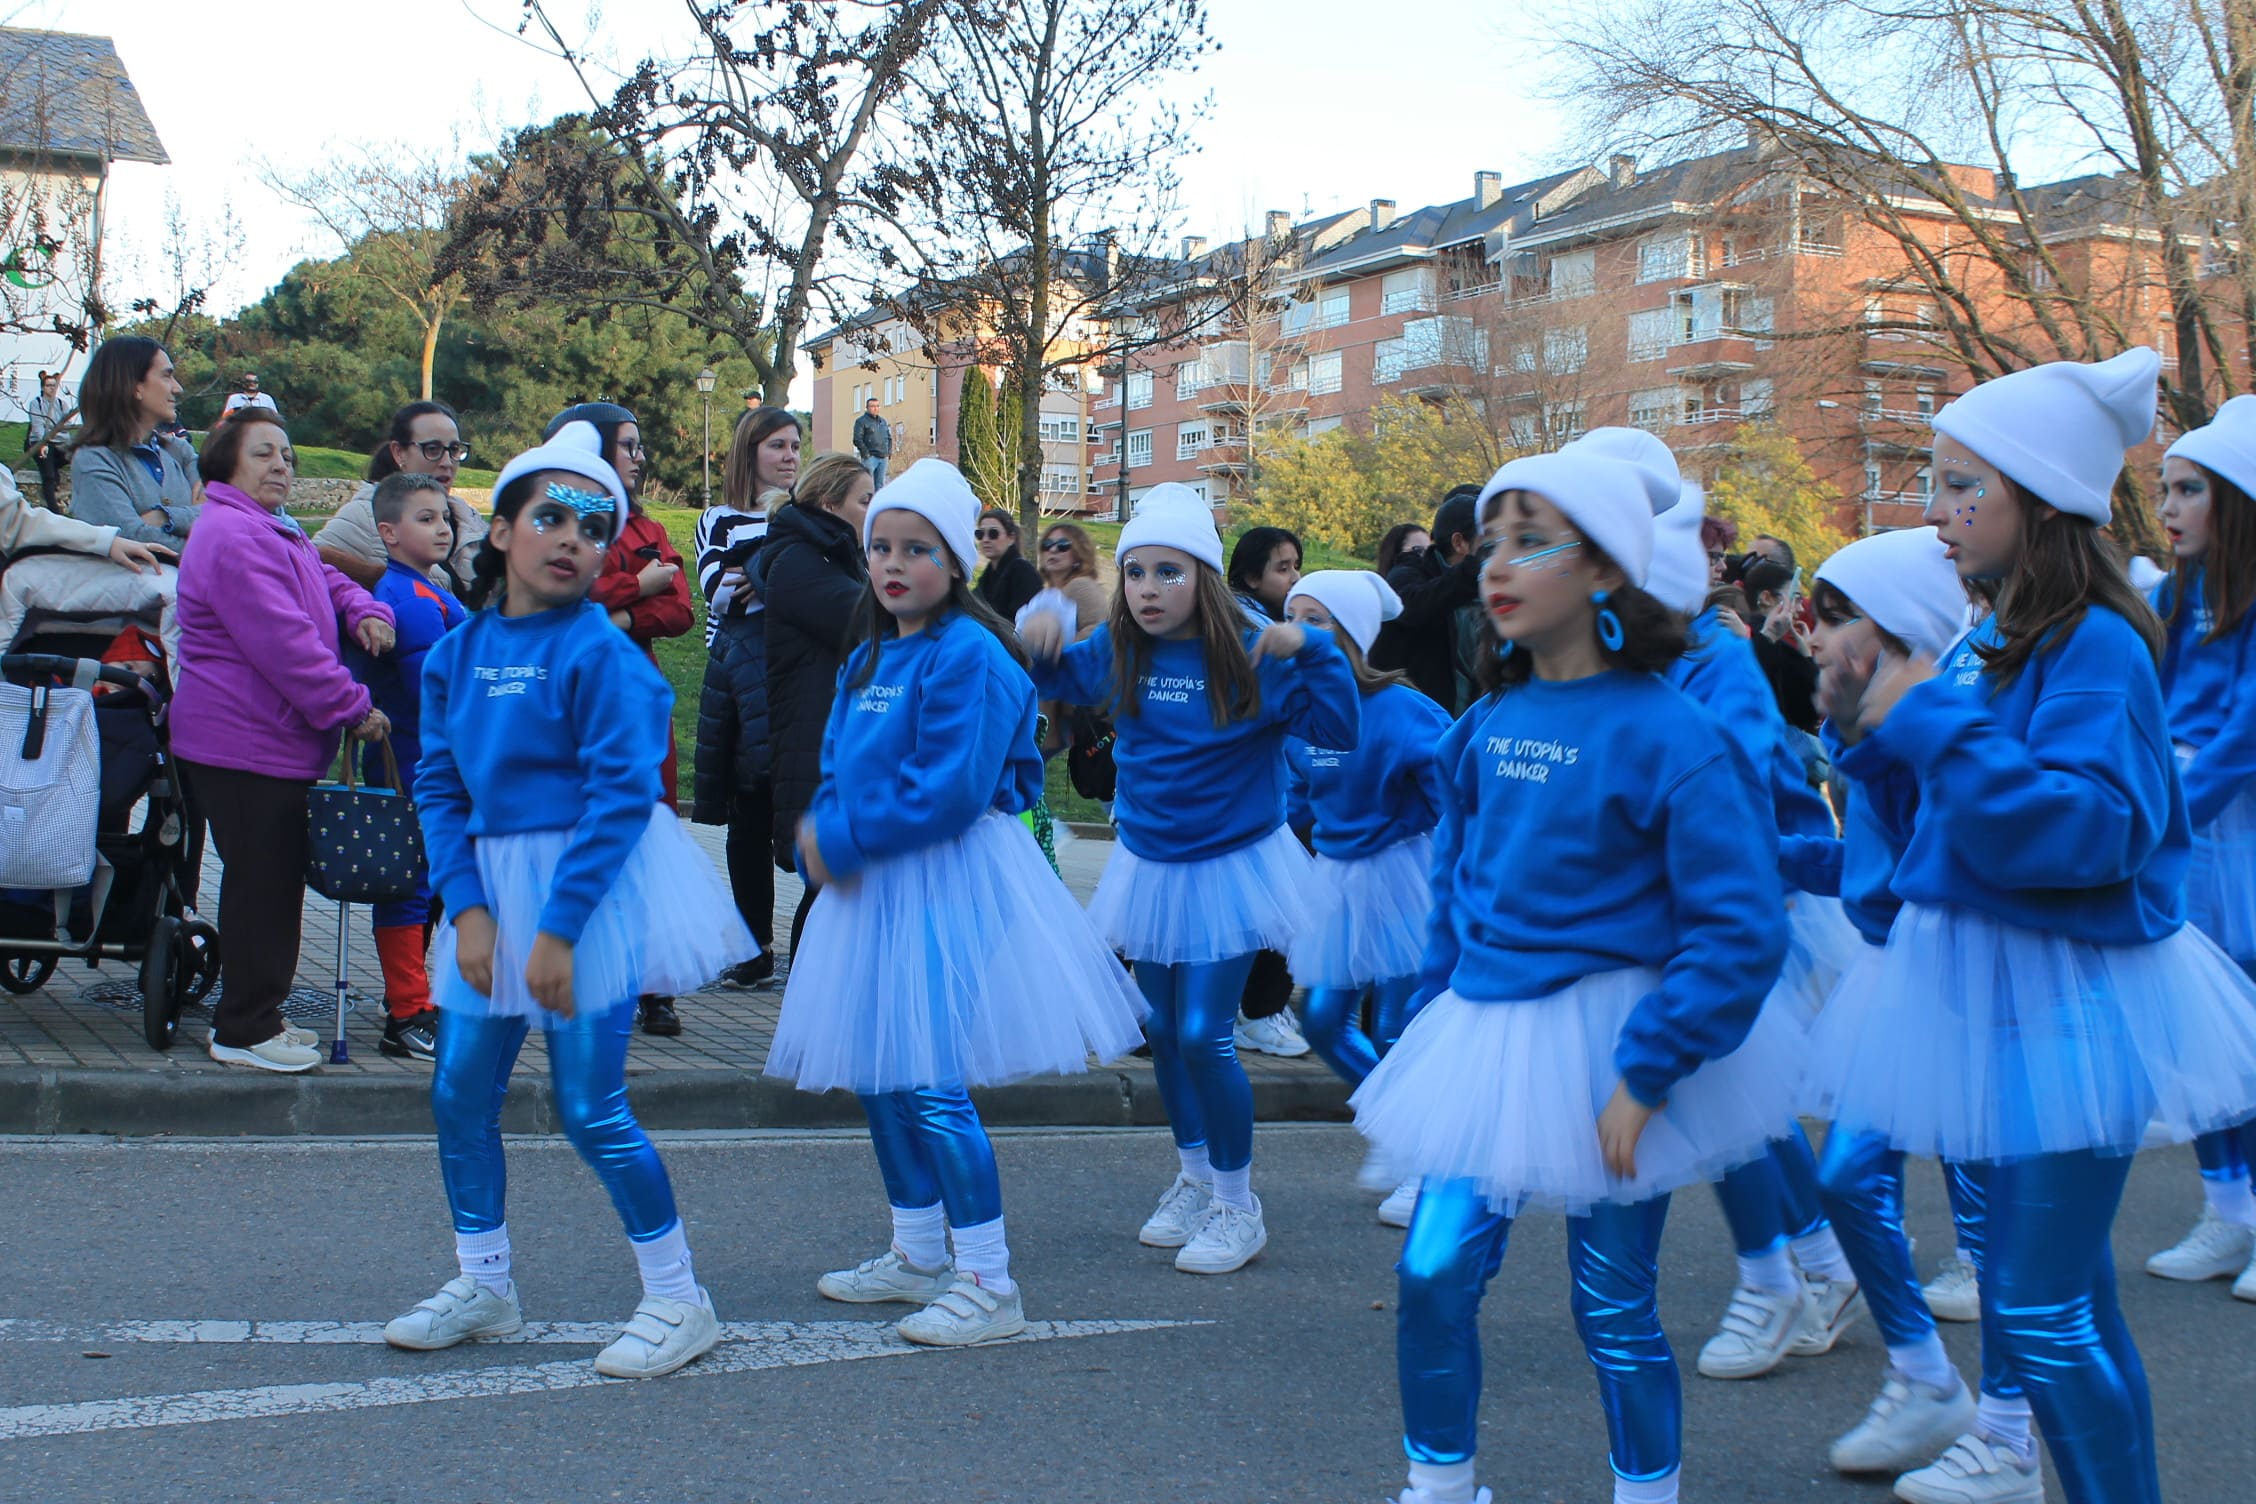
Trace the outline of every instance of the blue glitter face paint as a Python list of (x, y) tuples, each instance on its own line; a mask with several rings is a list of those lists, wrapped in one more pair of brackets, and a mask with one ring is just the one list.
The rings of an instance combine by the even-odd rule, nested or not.
[(610, 494), (584, 491), (552, 481), (544, 490), (543, 498), (526, 509), (526, 521), (538, 535), (546, 536), (575, 522), (581, 536), (599, 549), (607, 546), (616, 530), (617, 501)]

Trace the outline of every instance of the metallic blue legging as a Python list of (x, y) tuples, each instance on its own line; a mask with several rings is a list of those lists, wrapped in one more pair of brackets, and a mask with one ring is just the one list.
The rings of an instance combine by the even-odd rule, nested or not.
[[(1409, 1006), (1416, 989), (1416, 976), (1384, 980), (1367, 989), (1337, 988), (1310, 989), (1302, 1010), (1303, 1034), (1310, 1046), (1336, 1073), (1352, 1085), (1359, 1085), (1398, 1039), (1413, 1013)], [(1374, 997), (1376, 1040), (1367, 1037), (1354, 1020), (1354, 1011), (1367, 991)]]
[(1253, 1127), (1253, 1093), (1235, 1049), (1233, 1030), (1244, 987), (1255, 957), (1250, 954), (1213, 962), (1165, 964), (1136, 960), (1133, 976), (1152, 1011), (1145, 1025), (1157, 1081), (1176, 1145), (1188, 1149), (1204, 1144), (1213, 1169), (1231, 1172), (1251, 1164)]
[(1961, 1232), (1961, 1248), (1980, 1270), (1984, 1365), (1993, 1346), (2026, 1394), (2071, 1504), (2161, 1504), (2151, 1404), (2144, 1367), (2118, 1305), (2110, 1231), (2133, 1159), (2081, 1151), (1971, 1168), (1986, 1195), (1987, 1215), (1977, 1254)]
[(861, 1096), (889, 1204), (905, 1209), (921, 1209), (944, 1201), (950, 1226), (977, 1227), (1002, 1216), (1001, 1190), (991, 1142), (969, 1097), (961, 1087), (923, 1089)]
[[(644, 1242), (665, 1232), (679, 1221), (669, 1179), (655, 1148), (634, 1117), (626, 1095), (625, 1062), (636, 1010), (627, 1005), (563, 1022), (545, 1034), (556, 1110), (568, 1139), (605, 1186), (631, 1239)], [(456, 1232), (470, 1234), (493, 1231), (505, 1221), (506, 1171), (499, 1123), (505, 1092), (530, 1024), (526, 1017), (485, 1017), (448, 1010), (439, 1023), (432, 1096), (442, 1174)]]
[(1751, 1257), (1779, 1248), (1786, 1239), (1814, 1234), (1826, 1221), (1814, 1154), (1799, 1123), (1794, 1123), (1785, 1137), (1771, 1141), (1765, 1155), (1731, 1170), (1714, 1186), (1738, 1254)]
[[(1492, 1209), (1471, 1181), (1426, 1181), (1399, 1260), (1398, 1359), (1406, 1454), (1413, 1462), (1445, 1464), (1465, 1462), (1474, 1456), (1482, 1367), (1477, 1317), (1484, 1290), (1501, 1265), (1513, 1219)], [(1657, 1316), (1657, 1254), (1669, 1204), (1667, 1196), (1630, 1206), (1602, 1205), (1567, 1221), (1572, 1311), (1597, 1377), (1614, 1470), (1638, 1480), (1661, 1477), (1679, 1466), (1683, 1406), (1679, 1372)]]
[[(1978, 1282), (1987, 1279), (1988, 1248), (1987, 1235), (1990, 1166), (1944, 1161), (1943, 1168), (1959, 1254), (1975, 1269)], [(1981, 1339), (1981, 1389), (1984, 1394), (2007, 1398), (2022, 1398), (2022, 1390), (1999, 1343), (1993, 1339), (1985, 1317)]]
[(1935, 1331), (1935, 1323), (1922, 1295), (1903, 1225), (1904, 1153), (1891, 1148), (1884, 1136), (1836, 1128), (1828, 1133), (1820, 1166), (1820, 1187), (1825, 1211), (1886, 1344), (1897, 1347), (1918, 1343)]

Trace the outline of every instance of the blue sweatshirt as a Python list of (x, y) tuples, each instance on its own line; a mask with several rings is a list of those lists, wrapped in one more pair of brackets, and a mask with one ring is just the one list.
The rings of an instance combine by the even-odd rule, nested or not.
[(1314, 848), (1325, 856), (1343, 860), (1370, 857), (1399, 842), (1431, 830), (1438, 821), (1443, 796), (1434, 755), (1450, 718), (1434, 700), (1404, 685), (1386, 685), (1361, 698), (1360, 742), (1352, 749), (1323, 748), (1297, 738), (1288, 742), (1287, 823), (1297, 831), (1313, 830)]
[(1437, 753), (1447, 797), (1435, 840), (1435, 913), (1418, 992), (1426, 1000), (1448, 986), (1470, 1000), (1500, 1003), (1541, 998), (1594, 974), (1642, 965), (1662, 969), (1661, 987), (1641, 1001), (1621, 1030), (1614, 1061), (1631, 1093), (1649, 1106), (1662, 1102), (1674, 1081), (1740, 1045), (1780, 972), (1785, 943), (1773, 833), (1720, 727), (1687, 697), (1654, 675), (1608, 672), (1567, 683), (1536, 681), (1478, 700), (1446, 735)]
[(573, 944), (647, 827), (659, 799), (659, 771), (667, 752), (673, 694), (649, 658), (594, 601), (511, 619), (495, 608), (479, 612), (431, 649), (423, 663), (423, 754), (415, 779), (433, 886), (453, 914), (488, 905), (474, 851), (480, 837), (566, 829), (572, 833), (538, 922), (538, 929)]
[(1788, 885), (1808, 893), (1841, 898), (1846, 917), (1868, 944), (1883, 945), (1901, 904), (1891, 885), (1917, 805), (1917, 782), (1908, 771), (1884, 756), (1874, 757), (1863, 744), (1844, 746), (1829, 721), (1821, 733), (1834, 763), (1850, 779), (1840, 837), (1788, 834), (1781, 837), (1780, 869)]
[[(1207, 667), (1201, 641), (1154, 639), (1136, 710), (1115, 709), (1116, 819), (1121, 842), (1140, 859), (1185, 863), (1225, 855), (1271, 834), (1286, 821), (1284, 741), (1291, 735), (1327, 747), (1353, 749), (1359, 744), (1361, 695), (1344, 656), (1327, 631), (1306, 628), (1303, 648), (1289, 660), (1266, 659), (1256, 665), (1261, 703), (1254, 717), (1214, 726), (1207, 697)], [(1065, 649), (1057, 662), (1035, 666), (1034, 681), (1042, 698), (1083, 706), (1105, 706), (1113, 695), (1114, 649), (1109, 624)], [(1249, 648), (1260, 631), (1249, 624), (1243, 638)]]
[(451, 593), (432, 583), (426, 574), (391, 559), (371, 595), (392, 611), (397, 640), (391, 651), (380, 656), (368, 654), (348, 633), (346, 640), (346, 662), (355, 677), (369, 687), (373, 703), (392, 723), (391, 739), (402, 762), (402, 773), (412, 784), (414, 759), (419, 755), (421, 681), (426, 655), (445, 633), (466, 620), (466, 610)]
[(2165, 620), (2168, 635), (2160, 671), (2172, 739), (2195, 750), (2181, 774), (2190, 827), (2199, 830), (2214, 822), (2233, 800), (2256, 784), (2256, 678), (2256, 610), (2246, 613), (2234, 631), (2215, 641), (2206, 641), (2214, 618), (2205, 580), (2197, 572), (2191, 596), (2174, 621), (2169, 620), (2175, 581), (2168, 579), (2154, 589), (2153, 603)]
[(2154, 660), (2131, 624), (2112, 611), (2093, 605), (2073, 632), (2055, 634), (2008, 686), (2000, 687), (1974, 649), (2000, 642), (1993, 619), (1960, 643), (1935, 679), (1909, 690), (1859, 750), (1859, 778), (1889, 764), (1908, 769), (1917, 781), (1918, 807), (1892, 887), (1903, 902), (1968, 907), (2009, 924), (2105, 945), (2133, 945), (2163, 939), (2181, 927), (2190, 835)]
[(1788, 726), (1750, 643), (1718, 624), (1718, 608), (1710, 608), (1692, 622), (1690, 649), (1667, 670), (1666, 679), (1707, 710), (1739, 748), (1756, 783), (1757, 804), (1772, 811), (1779, 834), (1834, 838), (1838, 828), (1824, 799), (1809, 783), (1802, 758), (1787, 739)]
[[(836, 879), (852, 875), (876, 860), (956, 839), (990, 809), (1014, 815), (1032, 807), (1043, 786), (1043, 768), (1035, 734), (1036, 703), (1032, 682), (993, 633), (963, 613), (951, 611), (916, 634), (864, 645), (853, 651), (842, 670), (824, 735), (821, 783), (810, 810), (824, 864)], [(868, 684), (850, 687), (874, 650), (878, 662)]]

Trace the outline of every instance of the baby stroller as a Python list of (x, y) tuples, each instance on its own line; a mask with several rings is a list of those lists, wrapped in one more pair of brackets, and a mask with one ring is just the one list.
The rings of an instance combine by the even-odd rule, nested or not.
[[(90, 694), (100, 768), (91, 881), (80, 887), (39, 890), (0, 886), (0, 988), (22, 995), (42, 987), (62, 959), (121, 962), (137, 967), (145, 1038), (158, 1051), (172, 1047), (182, 1011), (205, 998), (219, 975), (219, 933), (195, 911), (202, 846), (202, 823), (191, 811), (168, 742), (170, 678), (163, 666), (177, 662), (177, 627), (172, 619), (176, 571), (139, 574), (96, 557), (27, 550), (0, 568), (0, 731), (27, 764), (45, 744), (47, 757), (78, 756), (61, 736), (46, 743), (61, 706), (82, 717), (86, 705), (64, 697)], [(153, 672), (103, 661), (129, 629), (137, 629), (158, 667)]]

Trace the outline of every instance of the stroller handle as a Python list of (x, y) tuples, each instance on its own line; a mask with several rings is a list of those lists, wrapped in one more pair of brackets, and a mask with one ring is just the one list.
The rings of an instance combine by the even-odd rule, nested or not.
[(140, 686), (141, 677), (127, 669), (103, 664), (97, 660), (45, 654), (28, 653), (0, 655), (0, 673), (43, 675), (67, 678), (73, 688), (90, 689), (98, 681), (130, 689)]

